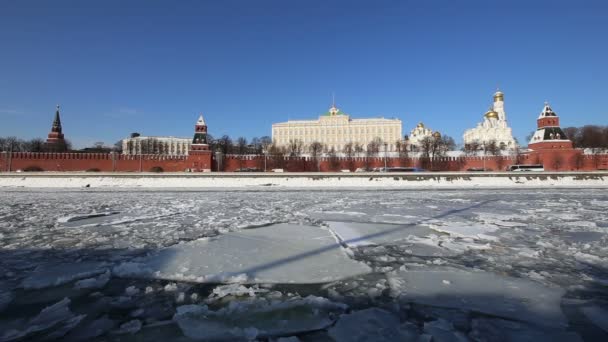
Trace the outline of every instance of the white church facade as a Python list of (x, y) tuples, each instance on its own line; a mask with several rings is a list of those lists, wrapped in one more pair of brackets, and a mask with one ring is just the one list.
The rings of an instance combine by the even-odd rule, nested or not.
[(482, 145), (490, 142), (491, 141), (495, 141), (498, 146), (504, 149), (512, 149), (516, 148), (516, 143), (513, 137), (511, 128), (508, 125), (504, 108), (504, 95), (501, 91), (497, 91), (494, 95), (494, 100), (493, 104), (490, 108), (484, 115), (483, 121), (479, 123), (476, 127), (465, 131), (463, 138), (465, 145), (477, 143)]

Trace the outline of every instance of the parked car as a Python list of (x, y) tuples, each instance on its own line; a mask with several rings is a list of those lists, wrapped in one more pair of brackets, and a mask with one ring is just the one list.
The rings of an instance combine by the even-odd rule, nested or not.
[(261, 172), (261, 170), (257, 168), (240, 168), (238, 169), (237, 169), (233, 172)]
[(354, 171), (357, 172), (371, 172), (371, 169), (370, 168), (366, 168), (362, 167), (364, 168), (358, 168)]

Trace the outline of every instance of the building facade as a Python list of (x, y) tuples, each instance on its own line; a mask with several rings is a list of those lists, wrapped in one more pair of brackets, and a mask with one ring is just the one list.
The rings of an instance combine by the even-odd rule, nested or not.
[(159, 154), (175, 156), (187, 156), (193, 139), (188, 138), (168, 137), (142, 136), (135, 136), (133, 137), (122, 140), (122, 154), (127, 155), (152, 154)]
[(426, 138), (433, 138), (433, 131), (427, 127), (421, 122), (415, 127), (415, 128), (411, 130), (410, 134), (407, 139), (407, 146), (408, 150), (414, 152), (419, 150), (422, 140)]
[(368, 119), (351, 119), (349, 115), (341, 111), (333, 105), (328, 112), (320, 116), (318, 120), (306, 120), (290, 121), (272, 124), (272, 138), (275, 145), (287, 147), (293, 141), (301, 141), (306, 152), (312, 142), (320, 142), (329, 149), (333, 149), (338, 152), (343, 150), (345, 145), (349, 143), (358, 144), (365, 149), (375, 138), (379, 138), (389, 151), (394, 151), (396, 142), (402, 140), (402, 122), (398, 119), (372, 118)]
[(483, 121), (478, 124), (475, 128), (465, 131), (463, 138), (465, 145), (477, 143), (482, 145), (494, 141), (500, 147), (504, 149), (512, 149), (516, 148), (516, 143), (513, 137), (511, 128), (507, 125), (506, 114), (504, 108), (504, 94), (498, 90), (494, 95), (494, 100), (493, 104), (488, 111), (484, 114)]

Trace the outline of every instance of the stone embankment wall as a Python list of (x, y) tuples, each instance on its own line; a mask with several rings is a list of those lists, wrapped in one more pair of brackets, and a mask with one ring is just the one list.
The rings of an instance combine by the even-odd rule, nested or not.
[(547, 172), (471, 173), (446, 172), (400, 173), (257, 173), (131, 173), (58, 173), (43, 172), (39, 173), (0, 173), (0, 189), (18, 191), (22, 188), (50, 189), (67, 188), (88, 188), (113, 191), (119, 189), (149, 188), (182, 189), (228, 188), (252, 190), (331, 188), (360, 189), (443, 189), (516, 188), (545, 188), (549, 187), (570, 188), (608, 188), (608, 172), (578, 173), (558, 172)]

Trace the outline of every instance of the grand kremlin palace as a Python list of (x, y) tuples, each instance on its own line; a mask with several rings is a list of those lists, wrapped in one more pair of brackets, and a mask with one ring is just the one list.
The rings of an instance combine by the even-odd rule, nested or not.
[(376, 138), (387, 144), (388, 151), (394, 151), (396, 142), (402, 140), (402, 122), (398, 119), (375, 118), (367, 119), (351, 119), (349, 115), (342, 112), (333, 105), (328, 112), (320, 116), (318, 120), (306, 120), (290, 121), (272, 124), (272, 139), (279, 146), (288, 146), (290, 142), (299, 140), (303, 143), (305, 152), (312, 142), (318, 141), (329, 149), (333, 148), (336, 151), (342, 151), (345, 145), (350, 142), (359, 144), (365, 149), (370, 142)]

